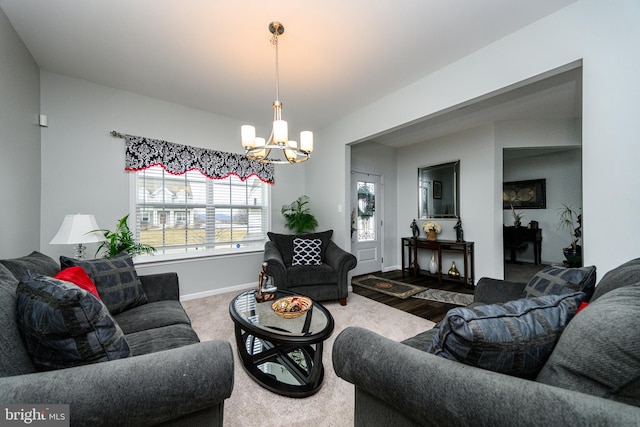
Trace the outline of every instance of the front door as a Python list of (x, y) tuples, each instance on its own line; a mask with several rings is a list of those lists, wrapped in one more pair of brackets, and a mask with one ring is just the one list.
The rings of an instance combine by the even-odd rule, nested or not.
[(351, 189), (351, 230), (352, 252), (357, 258), (357, 265), (353, 272), (353, 276), (382, 270), (383, 261), (382, 256), (382, 228), (383, 224), (382, 215), (382, 176), (370, 174), (353, 172)]

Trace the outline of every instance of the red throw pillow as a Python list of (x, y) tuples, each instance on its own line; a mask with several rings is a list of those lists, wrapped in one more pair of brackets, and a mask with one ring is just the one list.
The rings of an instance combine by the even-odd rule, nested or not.
[(99, 299), (101, 299), (96, 287), (94, 283), (87, 273), (82, 267), (78, 266), (72, 266), (74, 267), (69, 267), (59, 272), (55, 277), (55, 279), (63, 280), (74, 284), (83, 289), (88, 291), (92, 293)]
[(576, 314), (588, 306), (588, 303), (586, 302), (582, 302), (578, 308), (576, 312)]

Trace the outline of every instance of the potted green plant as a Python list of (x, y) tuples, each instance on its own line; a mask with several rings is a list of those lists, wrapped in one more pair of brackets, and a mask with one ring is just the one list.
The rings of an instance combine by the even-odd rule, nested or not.
[(307, 205), (310, 201), (308, 196), (302, 195), (293, 202), (291, 204), (282, 206), (281, 212), (284, 217), (286, 222), (285, 226), (296, 234), (302, 234), (309, 231), (314, 231), (319, 224), (313, 214), (311, 214), (310, 209)]
[(512, 215), (514, 219), (514, 227), (520, 227), (521, 225), (521, 221), (524, 215), (523, 213), (519, 212), (516, 211), (512, 203), (511, 205)]
[(104, 250), (104, 257), (109, 258), (113, 257), (122, 252), (126, 252), (132, 256), (144, 254), (153, 254), (156, 250), (153, 246), (146, 244), (136, 242), (134, 236), (127, 223), (129, 215), (128, 214), (119, 220), (118, 225), (115, 230), (111, 231), (106, 229), (94, 230), (104, 233), (106, 240), (99, 245), (95, 255)]
[(560, 221), (559, 225), (561, 229), (568, 230), (571, 241), (571, 245), (563, 249), (563, 253), (570, 267), (578, 267), (582, 266), (582, 260), (581, 247), (578, 243), (578, 240), (581, 235), (581, 216), (573, 206), (563, 202), (558, 210)]

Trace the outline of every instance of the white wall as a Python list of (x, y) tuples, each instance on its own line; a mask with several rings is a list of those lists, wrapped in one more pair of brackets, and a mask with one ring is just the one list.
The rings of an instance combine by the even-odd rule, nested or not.
[[(637, 143), (637, 100), (640, 96), (640, 83), (637, 78), (640, 68), (640, 50), (636, 47), (640, 36), (640, 3), (634, 0), (607, 2), (596, 0), (581, 0), (520, 30), (345, 117), (318, 133), (318, 139), (323, 141), (321, 160), (350, 165), (344, 145), (367, 139), (376, 134), (507, 87), (576, 61), (583, 60), (583, 210), (586, 222), (593, 224), (609, 224), (605, 232), (584, 227), (584, 264), (595, 264), (600, 272), (604, 272), (639, 254), (636, 243), (640, 236), (640, 223), (626, 220), (623, 227), (612, 224), (612, 206), (620, 213), (640, 212), (640, 198), (634, 196), (640, 175), (636, 160), (640, 157), (640, 147)], [(502, 181), (501, 156), (496, 147), (489, 153), (484, 153), (489, 171), (482, 186), (482, 204), (462, 207), (465, 238), (476, 241), (477, 272), (499, 278), (502, 273), (502, 210), (494, 207), (500, 206)], [(342, 171), (338, 170), (336, 179), (331, 179), (321, 191), (331, 203), (345, 203), (348, 196)], [(331, 218), (338, 236), (346, 234), (348, 221), (343, 218)], [(307, 181), (319, 180), (324, 174), (320, 165), (308, 169)], [(471, 211), (481, 213), (478, 218), (465, 216)], [(446, 158), (458, 157), (453, 149)], [(405, 222), (399, 215), (399, 228)], [(609, 200), (603, 202), (605, 193)]]
[(25, 255), (38, 248), (40, 228), (40, 130), (38, 123), (40, 97), (39, 68), (9, 22), (4, 13), (0, 8), (0, 182), (2, 182), (2, 198), (0, 213), (0, 258), (10, 258)]
[[(104, 228), (114, 228), (118, 219), (130, 211), (130, 174), (124, 170), (124, 140), (110, 135), (111, 130), (165, 140), (177, 143), (232, 152), (241, 152), (239, 129), (242, 123), (206, 112), (48, 72), (41, 71), (42, 111), (49, 116), (49, 127), (42, 131), (42, 223), (40, 245), (42, 251), (55, 258), (62, 254), (72, 256), (72, 248), (58, 245), (48, 245), (66, 213), (95, 213), (99, 225)], [(142, 274), (166, 271), (178, 271), (182, 295), (199, 294), (236, 286), (244, 286), (256, 282), (262, 260), (262, 252), (248, 254), (202, 259), (190, 262), (137, 264), (138, 271)], [(274, 230), (283, 230), (279, 208), (304, 192), (304, 164), (294, 167), (278, 166), (275, 173), (276, 184), (271, 187), (271, 195)], [(95, 246), (88, 251), (95, 252)]]

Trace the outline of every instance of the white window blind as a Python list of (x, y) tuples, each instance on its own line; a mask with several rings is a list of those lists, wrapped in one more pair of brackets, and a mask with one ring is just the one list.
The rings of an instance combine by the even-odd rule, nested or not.
[(190, 253), (215, 254), (262, 249), (266, 238), (268, 215), (268, 185), (256, 177), (250, 177), (244, 181), (234, 175), (215, 180), (206, 177), (198, 171), (190, 171), (178, 176), (167, 172), (160, 166), (153, 166), (135, 173), (135, 189), (136, 237), (138, 241), (154, 246), (157, 250), (157, 254), (173, 254)]

